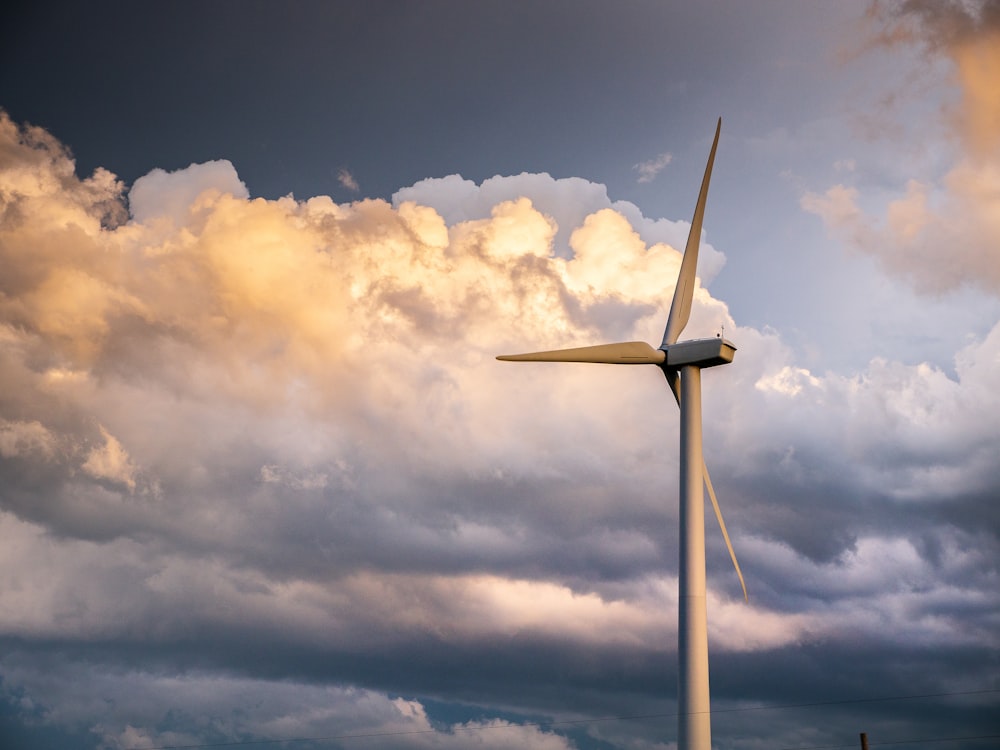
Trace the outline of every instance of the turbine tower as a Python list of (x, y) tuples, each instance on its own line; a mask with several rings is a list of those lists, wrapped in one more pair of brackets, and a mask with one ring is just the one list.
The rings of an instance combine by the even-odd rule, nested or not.
[(702, 440), (701, 369), (731, 363), (735, 350), (734, 344), (721, 337), (677, 341), (690, 317), (704, 210), (721, 127), (721, 117), (718, 122), (689, 233), (661, 346), (657, 349), (644, 342), (626, 342), (525, 354), (497, 356), (500, 361), (581, 362), (611, 364), (652, 364), (661, 369), (680, 408), (680, 543), (678, 623), (678, 750), (711, 750), (710, 698), (709, 693), (703, 486), (707, 490), (746, 599), (746, 588), (703, 457)]

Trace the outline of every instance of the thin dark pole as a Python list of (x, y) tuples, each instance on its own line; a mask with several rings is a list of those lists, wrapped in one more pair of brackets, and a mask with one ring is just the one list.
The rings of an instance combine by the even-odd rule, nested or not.
[(860, 734), (861, 750), (868, 750), (868, 742), (866, 733), (862, 732)]

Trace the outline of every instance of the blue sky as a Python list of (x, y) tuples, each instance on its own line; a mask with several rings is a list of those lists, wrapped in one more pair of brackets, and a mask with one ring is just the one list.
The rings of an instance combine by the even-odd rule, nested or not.
[(479, 2), (34, 4), (13, 10), (0, 38), (0, 534), (0, 736), (9, 747), (142, 748), (326, 736), (312, 747), (359, 747), (346, 735), (379, 734), (379, 747), (591, 748), (672, 748), (675, 742), (677, 411), (657, 374), (625, 368), (502, 365), (494, 354), (630, 338), (658, 343), (716, 117), (723, 117), (689, 336), (725, 333), (739, 347), (734, 364), (705, 374), (706, 452), (751, 597), (745, 604), (713, 520), (707, 530), (714, 743), (719, 748), (855, 746), (858, 734), (917, 747), (991, 747), (996, 738), (1000, 377), (1000, 138), (1000, 7), (995, 3)]

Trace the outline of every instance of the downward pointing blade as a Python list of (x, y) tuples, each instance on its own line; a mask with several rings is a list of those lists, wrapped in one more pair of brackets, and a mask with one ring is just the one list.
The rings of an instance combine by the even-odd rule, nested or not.
[(748, 602), (748, 595), (743, 575), (735, 554), (722, 514), (709, 474), (707, 464), (703, 462), (703, 474), (704, 480), (710, 499), (730, 556), (736, 572), (740, 581), (745, 600)]
[[(748, 602), (748, 595), (743, 575), (727, 530), (708, 470), (707, 463), (703, 462), (703, 478), (717, 519), (731, 559), (743, 590), (745, 600)], [(678, 373), (673, 370), (663, 370), (664, 374), (679, 407), (680, 405), (680, 386)]]
[(689, 320), (695, 283), (697, 262), (703, 219), (713, 165), (721, 127), (721, 118), (719, 118), (715, 136), (708, 160), (687, 241), (662, 343), (664, 346), (676, 343), (680, 334)]
[(663, 371), (669, 385), (677, 403), (678, 407), (680, 407), (681, 398), (680, 389), (679, 376), (677, 370), (672, 370), (664, 369)]
[(614, 364), (662, 364), (665, 360), (665, 352), (653, 348), (646, 342), (621, 342), (616, 343), (559, 350), (555, 350), (513, 355), (500, 355), (495, 359), (507, 361), (575, 362)]

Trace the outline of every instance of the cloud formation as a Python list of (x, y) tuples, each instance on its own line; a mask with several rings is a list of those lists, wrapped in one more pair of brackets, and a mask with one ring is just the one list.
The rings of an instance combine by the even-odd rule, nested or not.
[[(676, 594), (675, 522), (676, 426), (672, 403), (656, 370), (497, 364), (496, 353), (627, 339), (659, 340), (680, 258), (685, 223), (649, 219), (590, 182), (526, 174), (474, 183), (455, 176), (418, 183), (385, 200), (253, 199), (230, 162), (217, 161), (142, 177), (128, 191), (105, 170), (78, 180), (68, 151), (44, 131), (21, 127), (0, 117), (0, 481), (2, 675), (7, 703), (24, 694), (45, 707), (47, 721), (91, 733), (108, 746), (402, 730), (398, 747), (462, 746), (459, 726), (494, 726), (526, 716), (608, 716), (659, 705), (669, 692)], [(915, 672), (947, 647), (978, 655), (995, 650), (997, 515), (979, 507), (997, 488), (1000, 328), (957, 353), (953, 378), (935, 367), (878, 360), (856, 375), (813, 373), (796, 363), (776, 332), (745, 328), (699, 283), (688, 334), (709, 336), (723, 325), (741, 350), (724, 375), (706, 374), (706, 439), (719, 491), (748, 579), (752, 604), (745, 606), (717, 532), (710, 535), (710, 620), (723, 702), (741, 700), (748, 675), (779, 656), (798, 669), (814, 645), (880, 647), (882, 668), (907, 655)], [(569, 747), (570, 737), (531, 726), (477, 735), (488, 746)], [(434, 700), (503, 708), (447, 722), (428, 717)], [(280, 698), (266, 717), (237, 715), (267, 684)], [(647, 729), (586, 730), (642, 748)], [(949, 672), (918, 684), (977, 685), (974, 673)], [(81, 675), (91, 691), (57, 687), (45, 674)], [(89, 705), (96, 694), (120, 707), (98, 721)], [(759, 700), (778, 699), (785, 688), (760, 678)], [(720, 269), (722, 254), (705, 247), (707, 273)], [(217, 706), (180, 695), (216, 691)], [(106, 670), (135, 687), (127, 699)], [(42, 664), (52, 642), (66, 658)], [(914, 689), (901, 675), (889, 690)]]
[(639, 176), (637, 180), (640, 183), (648, 183), (653, 181), (656, 177), (666, 166), (670, 164), (673, 158), (671, 154), (666, 152), (660, 154), (653, 158), (639, 163), (633, 166), (633, 169), (639, 172)]
[(801, 201), (802, 208), (821, 217), (828, 227), (858, 249), (877, 258), (889, 272), (907, 279), (920, 291), (937, 294), (965, 286), (975, 286), (994, 294), (1000, 291), (1000, 252), (996, 249), (1000, 230), (1000, 209), (996, 197), (1000, 188), (1000, 101), (995, 93), (1000, 74), (1000, 5), (994, 0), (978, 2), (915, 2), (877, 3), (872, 6), (873, 42), (877, 45), (917, 45), (931, 61), (943, 59), (948, 65), (960, 96), (944, 111), (943, 122), (959, 145), (953, 162), (942, 176), (930, 174), (911, 177), (906, 183), (905, 192), (889, 196), (884, 207), (874, 208), (858, 188), (840, 183), (820, 193), (808, 192)]
[(338, 172), (337, 178), (340, 185), (350, 191), (355, 193), (359, 192), (360, 187), (356, 179), (347, 168), (341, 168)]

